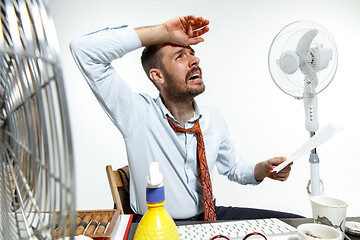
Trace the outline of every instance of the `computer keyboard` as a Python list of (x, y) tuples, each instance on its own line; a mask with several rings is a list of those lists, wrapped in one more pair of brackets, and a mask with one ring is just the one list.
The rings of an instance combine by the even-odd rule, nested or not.
[[(232, 240), (238, 239), (242, 239), (248, 234), (254, 232), (259, 232), (266, 236), (267, 239), (272, 240), (297, 240), (298, 238), (295, 228), (284, 222), (280, 220), (275, 218), (269, 219), (244, 220), (234, 221), (228, 221), (188, 225), (181, 225), (177, 226), (180, 236), (181, 240), (189, 239), (196, 240), (209, 240), (213, 237), (217, 235), (224, 235)], [(250, 236), (249, 240), (256, 239), (265, 239), (259, 235), (255, 235), (251, 237)]]

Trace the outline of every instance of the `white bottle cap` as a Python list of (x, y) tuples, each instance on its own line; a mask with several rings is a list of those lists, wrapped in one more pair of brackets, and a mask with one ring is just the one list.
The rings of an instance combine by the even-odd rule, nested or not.
[(163, 174), (160, 172), (159, 167), (159, 162), (151, 162), (149, 165), (149, 175), (147, 176), (148, 188), (158, 188), (163, 186)]

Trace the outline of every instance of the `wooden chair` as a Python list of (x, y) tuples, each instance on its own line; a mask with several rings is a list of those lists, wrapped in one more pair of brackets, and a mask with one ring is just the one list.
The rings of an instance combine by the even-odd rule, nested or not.
[[(121, 211), (121, 214), (131, 214), (133, 213), (130, 206), (130, 198), (128, 189), (125, 188), (129, 187), (124, 185), (124, 181), (127, 181), (127, 185), (129, 179), (126, 178), (122, 180), (119, 170), (113, 170), (111, 165), (107, 165), (106, 167), (106, 171), (108, 178), (109, 183), (115, 207)], [(128, 171), (128, 166), (124, 167), (120, 169), (122, 170)]]

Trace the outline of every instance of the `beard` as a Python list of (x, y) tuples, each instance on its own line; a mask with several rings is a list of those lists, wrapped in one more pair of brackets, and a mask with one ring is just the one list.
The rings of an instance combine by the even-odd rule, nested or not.
[(187, 73), (184, 80), (179, 83), (172, 74), (171, 74), (165, 69), (163, 69), (163, 72), (168, 85), (167, 91), (169, 96), (178, 101), (187, 101), (191, 100), (197, 96), (205, 91), (205, 86), (203, 82), (199, 83), (197, 83), (192, 87), (188, 85), (189, 78), (192, 76), (195, 71), (199, 71), (200, 73), (200, 77), (202, 80), (202, 72), (200, 67), (196, 66), (189, 71)]

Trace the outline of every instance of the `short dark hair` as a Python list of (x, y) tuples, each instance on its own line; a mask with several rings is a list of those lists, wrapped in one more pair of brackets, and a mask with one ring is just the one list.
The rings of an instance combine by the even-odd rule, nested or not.
[(142, 65), (145, 72), (148, 77), (151, 81), (153, 81), (150, 77), (150, 71), (152, 68), (156, 68), (161, 70), (165, 69), (164, 68), (162, 60), (163, 54), (161, 54), (159, 50), (165, 45), (161, 44), (158, 44), (156, 45), (152, 45), (145, 47), (142, 53), (141, 60)]

